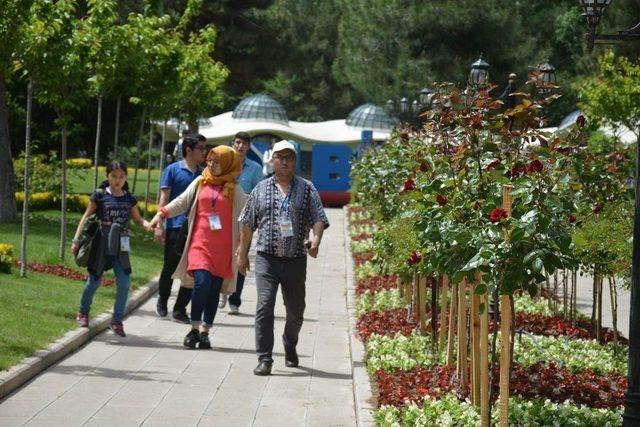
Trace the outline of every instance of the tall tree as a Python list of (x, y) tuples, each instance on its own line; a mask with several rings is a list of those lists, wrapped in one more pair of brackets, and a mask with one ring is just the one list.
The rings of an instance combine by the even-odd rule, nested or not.
[(9, 111), (7, 103), (7, 96), (6, 83), (12, 71), (12, 58), (15, 52), (15, 48), (19, 43), (21, 27), (24, 23), (24, 10), (28, 9), (30, 1), (20, 0), (3, 0), (0, 15), (0, 223), (15, 221), (17, 214), (15, 198), (14, 177), (11, 148), (11, 140), (9, 130)]
[(72, 112), (81, 107), (86, 100), (87, 92), (86, 53), (75, 37), (79, 21), (76, 17), (77, 2), (73, 0), (43, 1), (33, 2), (28, 14), (28, 19), (19, 53), (19, 65), (29, 76), (34, 86), (34, 95), (39, 102), (49, 105), (55, 110), (57, 117), (56, 123), (60, 130), (61, 145), (60, 156), (62, 170), (60, 234), (59, 258), (64, 259), (66, 246), (67, 186), (67, 148), (68, 132), (72, 122)]

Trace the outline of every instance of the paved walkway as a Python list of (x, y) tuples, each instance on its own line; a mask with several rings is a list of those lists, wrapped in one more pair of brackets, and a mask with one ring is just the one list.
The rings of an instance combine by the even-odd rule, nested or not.
[[(189, 327), (155, 316), (156, 299), (152, 298), (125, 320), (127, 338), (119, 339), (109, 331), (100, 335), (79, 351), (50, 368), (0, 403), (0, 426), (192, 426), (350, 426), (356, 423), (349, 345), (346, 287), (345, 247), (342, 210), (327, 209), (332, 226), (326, 231), (318, 260), (309, 258), (307, 286), (307, 307), (299, 344), (300, 367), (285, 368), (281, 341), (276, 338), (273, 373), (270, 377), (257, 377), (251, 372), (256, 365), (253, 324), (256, 296), (253, 274), (247, 276), (240, 316), (229, 316), (226, 308), (218, 312), (212, 332), (212, 350), (206, 351), (184, 349), (181, 342)], [(280, 297), (276, 313), (275, 336), (280, 338), (284, 325), (284, 310)]]

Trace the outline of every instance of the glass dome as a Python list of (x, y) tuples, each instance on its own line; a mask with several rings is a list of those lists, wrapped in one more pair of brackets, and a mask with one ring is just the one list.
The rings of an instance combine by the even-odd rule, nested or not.
[(396, 120), (390, 117), (383, 108), (370, 103), (366, 103), (356, 108), (350, 112), (346, 120), (346, 124), (350, 126), (369, 129), (393, 129), (396, 125)]
[(232, 114), (232, 118), (236, 119), (253, 120), (276, 122), (288, 125), (288, 119), (286, 111), (281, 104), (266, 94), (255, 94), (244, 99), (237, 105)]

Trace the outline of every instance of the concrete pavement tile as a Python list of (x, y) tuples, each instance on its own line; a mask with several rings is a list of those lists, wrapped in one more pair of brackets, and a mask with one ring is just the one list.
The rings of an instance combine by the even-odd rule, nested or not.
[(0, 427), (12, 427), (21, 426), (25, 424), (29, 419), (29, 417), (24, 417), (0, 416)]
[(42, 400), (24, 399), (20, 397), (12, 397), (0, 403), (0, 418), (11, 417), (25, 417), (30, 418), (36, 415), (41, 410), (47, 406), (52, 401)]
[(154, 414), (145, 420), (142, 426), (145, 427), (174, 427), (178, 426), (183, 427), (197, 426), (200, 416), (183, 416), (185, 415), (178, 416), (174, 414), (164, 415), (156, 415)]

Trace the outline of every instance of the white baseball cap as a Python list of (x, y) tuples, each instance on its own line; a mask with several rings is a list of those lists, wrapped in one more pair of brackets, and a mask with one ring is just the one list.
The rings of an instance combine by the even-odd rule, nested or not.
[(288, 150), (286, 149), (293, 151), (295, 155), (296, 154), (296, 150), (294, 145), (290, 142), (286, 140), (283, 140), (278, 142), (274, 145), (272, 153), (275, 153), (284, 150)]

